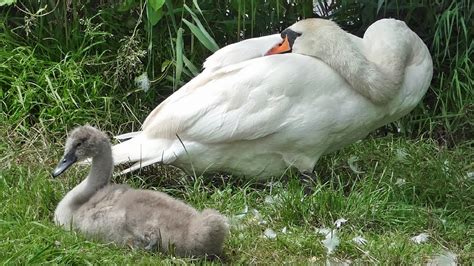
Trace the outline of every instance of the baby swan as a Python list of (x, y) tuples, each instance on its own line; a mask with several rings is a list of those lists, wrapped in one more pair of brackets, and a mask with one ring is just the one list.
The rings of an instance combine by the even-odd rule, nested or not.
[(213, 209), (207, 209), (199, 212), (190, 206), (163, 193), (155, 191), (133, 189), (125, 185), (110, 184), (109, 181), (113, 171), (113, 162), (110, 143), (107, 135), (91, 126), (80, 126), (72, 131), (66, 142), (64, 156), (52, 174), (54, 178), (61, 174), (71, 165), (88, 157), (92, 157), (92, 166), (88, 176), (80, 184), (75, 187), (61, 200), (56, 209), (54, 215), (55, 222), (66, 229), (73, 228), (77, 229), (90, 238), (96, 238), (103, 241), (111, 241), (119, 245), (174, 253), (179, 256), (192, 256), (219, 255), (222, 250), (223, 242), (229, 231), (226, 218)]

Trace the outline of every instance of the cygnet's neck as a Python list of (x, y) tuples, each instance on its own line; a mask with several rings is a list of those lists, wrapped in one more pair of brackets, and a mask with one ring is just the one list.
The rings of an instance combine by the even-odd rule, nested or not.
[(71, 191), (73, 198), (71, 198), (71, 203), (74, 205), (81, 205), (87, 201), (100, 189), (108, 184), (113, 171), (113, 161), (111, 149), (110, 145), (108, 141), (104, 141), (101, 145), (96, 148), (100, 149), (98, 154), (92, 158), (92, 165), (89, 173), (86, 179), (85, 179)]
[(97, 155), (92, 158), (92, 164), (88, 177), (66, 194), (66, 196), (61, 200), (56, 209), (55, 214), (55, 220), (59, 225), (69, 226), (72, 220), (73, 213), (85, 203), (99, 190), (108, 184), (113, 171), (113, 161), (110, 143), (107, 141), (102, 141), (96, 148), (100, 150)]
[(107, 141), (106, 143), (104, 143), (101, 151), (99, 154), (92, 158), (92, 164), (91, 169), (87, 178), (87, 182), (88, 186), (92, 189), (98, 189), (106, 185), (109, 181), (113, 171), (113, 159), (110, 145)]

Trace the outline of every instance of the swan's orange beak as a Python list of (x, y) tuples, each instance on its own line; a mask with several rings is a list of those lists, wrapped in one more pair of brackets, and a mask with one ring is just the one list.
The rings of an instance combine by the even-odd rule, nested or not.
[(279, 44), (278, 44), (268, 51), (265, 55), (269, 55), (278, 54), (289, 52), (291, 51), (291, 46), (287, 36), (285, 36), (284, 40)]

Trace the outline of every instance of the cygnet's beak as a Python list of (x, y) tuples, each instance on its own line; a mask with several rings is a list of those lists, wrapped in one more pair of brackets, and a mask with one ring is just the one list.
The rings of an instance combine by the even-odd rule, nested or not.
[(74, 150), (72, 150), (63, 157), (57, 166), (52, 173), (52, 176), (55, 177), (59, 176), (61, 174), (73, 164), (77, 161), (77, 158)]

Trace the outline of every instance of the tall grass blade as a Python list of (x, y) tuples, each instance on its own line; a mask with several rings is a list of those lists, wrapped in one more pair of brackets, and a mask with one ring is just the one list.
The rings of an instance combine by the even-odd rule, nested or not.
[(210, 35), (204, 27), (194, 12), (186, 5), (184, 5), (184, 7), (191, 15), (193, 19), (197, 26), (197, 27), (193, 24), (191, 23), (187, 20), (183, 18), (183, 22), (189, 27), (192, 32), (205, 47), (212, 52), (218, 51), (219, 47), (215, 41)]
[(183, 69), (183, 57), (184, 50), (183, 52), (184, 47), (183, 40), (183, 34), (184, 30), (185, 29), (179, 28), (177, 33), (176, 44), (175, 55), (176, 53), (176, 68), (175, 81), (175, 85), (174, 89), (176, 90), (177, 85), (181, 79), (181, 77)]

